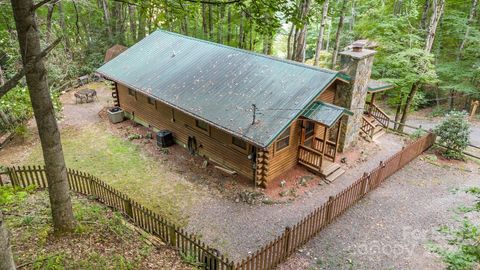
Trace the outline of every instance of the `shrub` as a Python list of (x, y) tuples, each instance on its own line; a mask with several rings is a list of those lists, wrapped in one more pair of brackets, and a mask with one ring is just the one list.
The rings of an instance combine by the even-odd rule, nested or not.
[(470, 124), (467, 119), (467, 114), (464, 112), (453, 111), (448, 114), (440, 124), (436, 127), (434, 131), (439, 138), (440, 143), (448, 148), (443, 154), (446, 158), (453, 159), (463, 159), (463, 152), (467, 147), (469, 143), (470, 128)]
[(427, 132), (422, 129), (418, 129), (416, 130), (412, 133), (409, 135), (412, 140), (416, 140), (424, 136)]

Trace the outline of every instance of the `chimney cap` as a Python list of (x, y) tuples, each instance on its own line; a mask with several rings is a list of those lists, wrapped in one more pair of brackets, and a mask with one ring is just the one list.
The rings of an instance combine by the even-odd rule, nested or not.
[(354, 42), (353, 42), (351, 46), (353, 51), (356, 52), (361, 52), (363, 48), (367, 45), (368, 41), (369, 40), (358, 40)]

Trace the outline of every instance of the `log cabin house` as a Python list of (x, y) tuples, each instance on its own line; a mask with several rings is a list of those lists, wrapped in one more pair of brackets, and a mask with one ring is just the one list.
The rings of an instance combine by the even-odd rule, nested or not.
[(375, 51), (364, 49), (362, 44), (341, 53), (344, 70), (340, 72), (301, 64), (160, 30), (157, 30), (103, 66), (96, 71), (115, 84), (113, 96), (116, 104), (124, 110), (128, 118), (156, 130), (168, 130), (172, 132), (177, 143), (188, 148), (193, 153), (207, 157), (214, 162), (253, 180), (256, 184), (263, 187), (290, 168), (299, 164), (331, 180), (344, 172), (337, 161), (337, 153), (355, 144), (364, 125), (364, 110), (367, 93), (386, 86), (376, 87), (370, 79), (371, 68)]

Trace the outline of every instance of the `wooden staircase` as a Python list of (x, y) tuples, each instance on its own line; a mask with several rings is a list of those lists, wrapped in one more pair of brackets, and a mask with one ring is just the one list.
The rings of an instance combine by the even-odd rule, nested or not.
[(363, 117), (363, 122), (361, 128), (361, 135), (365, 140), (369, 141), (373, 141), (385, 134), (385, 130), (388, 126), (390, 122), (390, 117), (384, 112), (374, 104), (367, 102)]
[(361, 135), (366, 141), (370, 142), (375, 140), (385, 134), (385, 127), (373, 117), (369, 117), (365, 115), (361, 117), (363, 117), (363, 122), (361, 130)]

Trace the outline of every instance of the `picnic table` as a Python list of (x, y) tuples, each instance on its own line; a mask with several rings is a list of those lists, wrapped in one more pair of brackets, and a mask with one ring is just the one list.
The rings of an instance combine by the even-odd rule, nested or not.
[(80, 100), (80, 103), (83, 103), (85, 101), (86, 103), (93, 102), (95, 98), (98, 100), (97, 93), (95, 90), (91, 89), (82, 89), (77, 91), (76, 91), (74, 95), (76, 99), (76, 103), (78, 103)]

